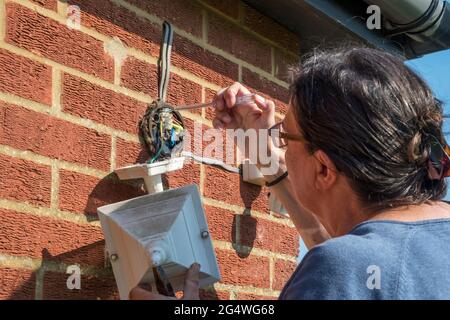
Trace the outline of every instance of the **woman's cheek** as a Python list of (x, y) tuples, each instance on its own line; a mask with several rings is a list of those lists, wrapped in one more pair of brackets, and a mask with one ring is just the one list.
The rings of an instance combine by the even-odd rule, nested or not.
[(286, 160), (286, 166), (289, 173), (290, 180), (292, 184), (294, 191), (297, 197), (301, 202), (304, 198), (308, 196), (305, 189), (307, 189), (305, 185), (306, 183), (306, 178), (302, 172), (305, 168), (302, 162), (302, 158), (300, 154), (296, 154), (290, 153), (288, 149), (285, 156)]
[[(287, 152), (286, 150), (285, 158), (287, 171), (289, 172), (289, 176), (291, 181), (296, 183), (293, 184), (294, 188), (294, 189), (298, 189), (298, 186), (297, 182), (300, 178), (299, 175), (301, 168), (299, 167), (298, 158), (296, 161), (296, 156), (291, 153), (288, 148)], [(298, 192), (298, 190), (294, 191)]]
[(287, 171), (288, 171), (291, 176), (291, 173), (294, 172), (293, 163), (291, 161), (291, 153), (289, 149), (290, 148), (288, 148), (285, 153), (285, 159)]

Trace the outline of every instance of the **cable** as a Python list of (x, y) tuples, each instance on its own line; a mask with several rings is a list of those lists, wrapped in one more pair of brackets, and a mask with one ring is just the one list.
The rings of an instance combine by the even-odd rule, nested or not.
[(160, 100), (157, 100), (150, 104), (145, 113), (139, 125), (141, 142), (145, 147), (150, 157), (149, 163), (169, 158), (181, 152), (183, 148), (184, 128), (184, 122), (180, 113), (171, 106)]
[(196, 155), (191, 152), (183, 151), (181, 155), (192, 159), (200, 163), (217, 167), (220, 167), (226, 171), (233, 173), (241, 174), (240, 173), (240, 169), (226, 164), (222, 161), (213, 158), (209, 158), (203, 157)]

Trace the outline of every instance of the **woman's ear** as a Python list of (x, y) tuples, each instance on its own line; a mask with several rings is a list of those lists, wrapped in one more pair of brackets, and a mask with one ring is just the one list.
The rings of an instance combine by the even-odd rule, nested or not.
[(321, 150), (316, 150), (313, 155), (316, 160), (316, 182), (315, 182), (317, 190), (327, 190), (332, 187), (335, 183), (337, 179), (337, 171), (336, 167), (331, 159), (325, 152)]

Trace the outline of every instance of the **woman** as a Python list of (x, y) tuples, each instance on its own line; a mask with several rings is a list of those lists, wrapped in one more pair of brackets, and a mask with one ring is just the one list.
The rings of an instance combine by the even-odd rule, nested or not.
[[(234, 108), (236, 98), (250, 92), (243, 85), (236, 83), (216, 94), (216, 116), (213, 123), (216, 128), (266, 129), (273, 126), (280, 131), (270, 148), (280, 156), (279, 171), (274, 175), (265, 177), (274, 192), (282, 202), (303, 239), (310, 249), (281, 292), (280, 299), (450, 299), (450, 206), (442, 200), (446, 192), (445, 177), (450, 169), (442, 127), (443, 118), (442, 107), (424, 81), (406, 66), (400, 58), (378, 50), (366, 48), (349, 48), (315, 53), (303, 62), (299, 70), (293, 73), (290, 108), (284, 120), (274, 126), (274, 102), (257, 99), (255, 103)], [(190, 299), (195, 297), (196, 268), (191, 268), (187, 278)], [(134, 297), (156, 297), (139, 295), (149, 293), (137, 290)]]

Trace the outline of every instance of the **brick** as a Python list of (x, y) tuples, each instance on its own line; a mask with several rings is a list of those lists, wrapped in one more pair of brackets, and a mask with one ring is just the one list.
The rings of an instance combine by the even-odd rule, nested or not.
[(79, 300), (115, 300), (119, 299), (118, 290), (113, 276), (105, 276), (99, 277), (91, 275), (81, 275), (81, 288), (71, 290), (67, 288), (67, 279), (69, 275), (64, 273), (51, 272), (47, 272), (44, 274), (43, 295), (43, 300), (68, 300), (72, 299)]
[[(212, 101), (217, 92), (214, 90), (207, 88), (205, 88), (205, 101)], [(214, 108), (206, 108), (205, 111), (205, 118), (211, 121), (213, 120), (215, 116), (215, 112)]]
[(144, 10), (153, 15), (165, 20), (189, 33), (190, 33), (200, 38), (202, 37), (202, 14), (201, 7), (194, 2), (182, 0), (161, 0), (157, 1), (137, 0), (129, 0), (128, 2)]
[(30, 0), (33, 2), (48, 9), (50, 9), (56, 11), (57, 7), (57, 0)]
[(33, 271), (21, 269), (6, 268), (0, 267), (0, 300), (33, 300), (35, 293), (35, 285), (36, 279), (35, 274)]
[(242, 79), (243, 83), (273, 98), (281, 101), (285, 103), (289, 103), (290, 94), (288, 89), (279, 85), (244, 67), (242, 71)]
[(239, 58), (259, 67), (267, 72), (271, 72), (272, 65), (271, 58), (271, 47), (262, 42), (247, 32), (231, 23), (215, 15), (211, 14), (209, 15), (208, 36), (208, 42), (213, 45)]
[[(198, 121), (193, 122), (191, 119), (185, 119), (185, 126), (191, 138), (190, 151), (198, 155), (209, 158), (214, 158), (227, 163), (232, 166), (236, 166), (237, 158), (236, 154), (237, 150), (232, 134), (228, 135), (226, 130), (215, 129)], [(189, 146), (185, 145), (185, 149), (186, 151)], [(188, 141), (187, 136), (185, 141)]]
[(284, 53), (279, 50), (275, 49), (274, 58), (274, 66), (275, 76), (280, 79), (286, 82), (290, 82), (290, 78), (289, 71), (290, 67), (295, 66), (299, 64), (300, 58), (296, 56), (290, 55)]
[[(185, 133), (185, 144), (184, 149), (193, 153), (198, 154), (201, 152), (200, 146), (202, 146), (203, 140), (203, 131), (205, 128), (203, 124), (197, 121), (192, 120), (184, 117), (184, 124), (186, 132)], [(189, 140), (190, 138), (190, 143), (188, 146)]]
[(200, 165), (196, 163), (186, 163), (182, 169), (167, 173), (164, 177), (164, 181), (167, 188), (175, 188), (184, 186), (190, 184), (195, 184), (200, 185)]
[(154, 65), (132, 57), (128, 57), (122, 66), (121, 77), (121, 85), (133, 90), (141, 92), (150, 95), (155, 98), (158, 96), (158, 80), (157, 67)]
[(118, 168), (133, 164), (143, 163), (149, 159), (149, 156), (142, 145), (139, 143), (132, 142), (117, 138), (116, 145), (116, 167)]
[(274, 222), (248, 215), (242, 215), (240, 218), (240, 226), (239, 230), (240, 234), (240, 244), (250, 247), (255, 247), (275, 252), (294, 256), (298, 256), (299, 236), (295, 228)]
[(250, 87), (257, 93), (265, 97), (274, 101), (277, 111), (283, 114), (286, 114), (288, 107), (290, 96), (289, 89), (283, 87), (255, 73), (244, 67), (243, 66), (242, 73), (242, 81), (245, 85)]
[(221, 56), (214, 54), (199, 46), (187, 39), (175, 34), (174, 37), (171, 61), (173, 65), (192, 73), (197, 76), (219, 86), (224, 87), (229, 85), (238, 80), (238, 65)]
[(39, 63), (23, 57), (14, 54), (4, 49), (0, 49), (0, 91), (16, 95), (51, 106), (52, 71), (51, 67)]
[(254, 31), (258, 33), (266, 38), (271, 40), (283, 47), (295, 53), (300, 53), (299, 36), (295, 34), (279, 24), (275, 21), (267, 16), (264, 15), (255, 9), (243, 3), (244, 13), (243, 20), (243, 24)]
[(109, 136), (81, 126), (21, 107), (4, 103), (0, 100), (0, 126), (3, 130), (0, 133), (0, 143), (6, 145), (19, 149), (31, 151), (45, 156), (104, 170), (109, 170), (109, 164), (111, 145), (111, 140)]
[(59, 209), (83, 214), (96, 216), (96, 211), (98, 207), (113, 203), (118, 202), (146, 194), (146, 192), (142, 189), (120, 181), (114, 173), (102, 179), (66, 170), (60, 170), (59, 203)]
[(193, 109), (183, 111), (186, 113), (184, 114), (188, 113), (202, 117), (202, 108), (197, 108)]
[(237, 296), (237, 300), (277, 300), (277, 297), (260, 295), (254, 294), (242, 293), (238, 293)]
[(224, 14), (236, 20), (239, 18), (239, 14), (240, 0), (229, 0), (225, 1), (221, 0), (206, 0), (205, 3), (218, 10)]
[(282, 289), (296, 268), (297, 264), (291, 261), (277, 259), (275, 262), (274, 278), (273, 283), (273, 289), (276, 290), (282, 290)]
[(229, 300), (230, 298), (230, 293), (225, 291), (208, 290), (200, 289), (199, 293), (200, 299), (201, 300)]
[(0, 154), (0, 172), (2, 172), (2, 178), (0, 182), (0, 197), (17, 201), (29, 202), (34, 205), (50, 207), (51, 187), (51, 168), (46, 166), (37, 164), (32, 162)]
[(74, 263), (84, 265), (103, 267), (104, 263), (104, 244), (102, 232), (99, 227), (88, 225), (81, 225), (58, 219), (17, 212), (4, 209), (0, 209), (0, 218), (2, 227), (0, 229), (0, 252), (11, 255), (17, 256), (28, 257), (72, 264)]
[(243, 182), (238, 174), (229, 173), (217, 168), (211, 167), (206, 167), (205, 171), (204, 194), (206, 197), (232, 204), (242, 206), (246, 208), (256, 210), (267, 213), (269, 213), (267, 191), (265, 187), (262, 188), (259, 186)]
[(85, 80), (68, 74), (64, 74), (61, 102), (64, 111), (77, 116), (95, 121), (113, 128), (134, 134), (138, 134), (138, 125), (140, 120), (145, 112), (147, 105), (134, 99), (124, 95), (91, 83)]
[[(223, 136), (223, 134), (220, 130), (210, 132), (212, 137), (209, 137), (206, 131), (211, 129), (210, 127), (205, 125), (201, 122), (184, 118), (186, 132), (185, 139), (185, 150), (193, 153), (197, 155), (210, 157), (222, 160), (223, 156), (220, 156), (219, 150), (225, 147), (222, 142), (218, 141), (216, 150), (214, 147), (215, 145), (215, 134), (219, 134)], [(204, 150), (209, 147), (214, 150)], [(187, 145), (190, 139), (190, 145)], [(223, 151), (221, 152), (225, 155)]]
[(181, 105), (198, 103), (202, 102), (202, 87), (198, 84), (186, 79), (179, 76), (171, 72), (169, 84), (167, 92), (167, 102), (174, 106)]
[(79, 6), (81, 13), (81, 24), (89, 28), (94, 29), (103, 34), (113, 37), (117, 37), (122, 41), (124, 45), (138, 49), (146, 53), (156, 57), (159, 55), (159, 46), (161, 39), (161, 34), (162, 30), (161, 26), (154, 24), (148, 20), (138, 16), (133, 12), (110, 1), (86, 0), (69, 0), (68, 3)]
[(70, 29), (66, 26), (20, 5), (7, 2), (6, 7), (7, 16), (6, 39), (7, 42), (48, 58), (57, 62), (93, 75), (108, 81), (112, 81), (114, 74), (114, 63), (112, 58), (105, 53), (103, 42), (93, 38), (79, 31)]
[(269, 267), (269, 258), (250, 255), (245, 258), (241, 258), (233, 251), (216, 249), (216, 255), (219, 265), (222, 277), (221, 283), (242, 286), (250, 286), (264, 288), (270, 288)]
[(236, 214), (232, 211), (216, 207), (205, 205), (205, 211), (208, 225), (211, 236), (213, 240), (228, 241), (226, 242), (236, 243)]

